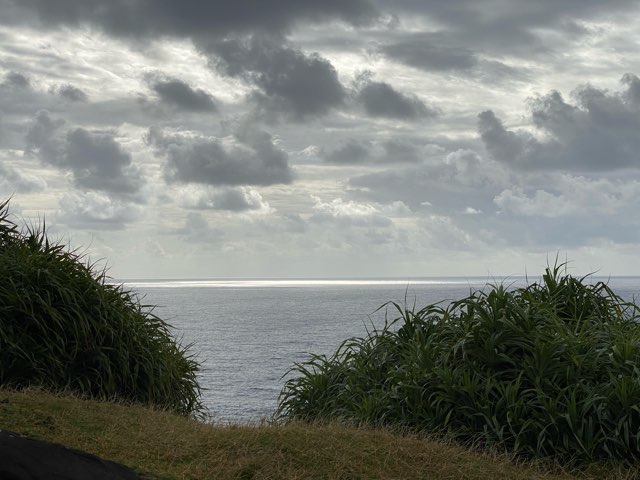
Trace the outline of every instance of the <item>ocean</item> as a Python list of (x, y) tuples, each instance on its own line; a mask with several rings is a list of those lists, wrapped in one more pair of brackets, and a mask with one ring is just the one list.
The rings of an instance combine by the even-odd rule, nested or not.
[[(397, 317), (393, 307), (378, 309), (388, 301), (419, 307), (441, 301), (446, 304), (490, 283), (521, 286), (526, 279), (517, 277), (503, 278), (471, 277), (467, 278), (430, 278), (363, 280), (131, 280), (124, 282), (126, 288), (136, 291), (144, 304), (156, 305), (154, 312), (173, 326), (175, 335), (184, 344), (191, 344), (201, 363), (200, 383), (203, 388), (203, 401), (213, 419), (219, 422), (254, 422), (269, 416), (275, 411), (284, 376), (294, 363), (306, 360), (310, 353), (331, 355), (343, 340), (356, 336), (365, 336), (373, 326), (379, 327), (385, 323), (385, 311), (390, 320)], [(606, 280), (617, 294), (629, 300), (640, 295), (640, 277), (615, 277), (604, 279), (593, 277), (593, 281)]]

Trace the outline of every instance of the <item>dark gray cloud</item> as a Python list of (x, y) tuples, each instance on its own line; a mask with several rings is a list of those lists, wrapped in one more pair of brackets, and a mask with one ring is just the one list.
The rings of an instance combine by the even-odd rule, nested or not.
[(28, 77), (18, 72), (10, 71), (5, 76), (3, 83), (4, 86), (14, 87), (21, 88), (29, 88), (31, 85), (30, 81)]
[(151, 76), (147, 80), (151, 89), (158, 95), (162, 103), (170, 106), (189, 111), (200, 112), (216, 112), (217, 108), (213, 96), (201, 89), (192, 87), (179, 79)]
[[(392, 60), (427, 72), (439, 74), (445, 73), (471, 77), (477, 80), (493, 84), (506, 81), (525, 81), (530, 79), (531, 73), (528, 69), (521, 66), (513, 67), (503, 62), (500, 57), (496, 58), (486, 57), (481, 45), (477, 45), (475, 41), (459, 38), (460, 32), (430, 32), (428, 33), (411, 33), (402, 35), (397, 39), (379, 47), (379, 52)], [(473, 45), (478, 50), (471, 50), (466, 45)], [(491, 47), (492, 52), (496, 51), (496, 47)]]
[[(26, 135), (26, 142), (27, 150), (40, 149), (41, 153), (45, 154), (45, 150), (47, 156), (55, 156), (55, 146), (51, 140), (61, 126), (65, 124), (64, 119), (53, 119), (47, 111), (41, 109), (36, 115)], [(52, 149), (49, 153), (48, 149)]]
[[(105, 2), (94, 0), (78, 3), (66, 0), (28, 0), (22, 3), (16, 0), (13, 7), (35, 11), (43, 24), (53, 26), (63, 25), (72, 26), (87, 24), (98, 27), (113, 35), (137, 38), (147, 41), (158, 37), (175, 36), (191, 39), (197, 47), (209, 55), (220, 71), (235, 77), (240, 77), (257, 88), (252, 98), (263, 114), (281, 114), (288, 119), (307, 119), (324, 114), (343, 103), (345, 92), (331, 63), (317, 54), (307, 54), (284, 45), (284, 37), (291, 27), (300, 23), (340, 20), (356, 25), (371, 21), (378, 14), (368, 0), (352, 0), (320, 2), (305, 0), (268, 1), (256, 3), (248, 0), (226, 5), (189, 0), (185, 3), (174, 0), (126, 2)], [(207, 101), (206, 92), (194, 90), (182, 82), (169, 79), (163, 82), (155, 82), (152, 86), (163, 101), (185, 109), (206, 111), (213, 110), (213, 102)], [(237, 39), (248, 35), (256, 39), (246, 42)]]
[(622, 78), (621, 82), (628, 87), (624, 94), (625, 100), (629, 103), (636, 106), (636, 107), (640, 107), (640, 79), (635, 75), (626, 73)]
[(86, 103), (88, 100), (88, 96), (85, 92), (78, 88), (72, 85), (68, 84), (64, 84), (57, 87), (53, 89), (53, 92), (65, 100), (72, 102), (77, 102)]
[(440, 45), (440, 38), (425, 34), (414, 34), (401, 41), (382, 46), (380, 51), (390, 58), (413, 67), (428, 71), (468, 70), (478, 65), (478, 60), (475, 54), (466, 48)]
[(391, 163), (416, 163), (423, 159), (425, 155), (421, 150), (420, 146), (413, 142), (400, 140), (389, 140), (383, 144), (384, 152), (384, 156), (387, 161)]
[(583, 86), (573, 92), (575, 105), (567, 103), (559, 92), (554, 92), (531, 100), (531, 122), (545, 136), (541, 139), (525, 132), (508, 130), (492, 111), (482, 112), (478, 118), (478, 130), (487, 150), (493, 158), (514, 168), (527, 169), (558, 169), (584, 171), (597, 170), (607, 170), (629, 167), (640, 167), (640, 106), (638, 92), (640, 81), (635, 75), (626, 74), (622, 80), (627, 89), (616, 94), (590, 86)]
[(31, 78), (23, 74), (11, 71), (6, 74), (0, 84), (0, 110), (8, 117), (12, 117), (25, 115), (32, 116), (37, 110), (45, 107), (50, 99), (50, 95), (42, 93), (33, 88)]
[[(24, 128), (27, 123), (39, 111), (44, 110), (58, 114), (63, 113), (67, 116), (85, 108), (90, 112), (93, 119), (93, 104), (89, 106), (89, 99), (86, 93), (77, 87), (68, 83), (60, 83), (49, 86), (42, 86), (51, 80), (45, 76), (10, 72), (0, 83), (0, 110), (5, 114), (7, 122), (15, 132), (12, 136), (12, 148), (21, 148), (16, 143), (24, 139)], [(122, 122), (122, 118), (114, 118), (113, 121)], [(127, 106), (131, 111), (131, 100)], [(26, 59), (24, 63), (30, 63), (30, 59)], [(92, 123), (90, 118), (88, 123)]]
[(62, 132), (63, 120), (53, 120), (47, 111), (39, 111), (26, 136), (27, 151), (36, 154), (43, 162), (64, 170), (71, 170), (76, 186), (92, 190), (100, 190), (115, 194), (127, 195), (137, 193), (144, 183), (139, 171), (132, 165), (131, 157), (119, 144), (110, 133), (94, 133), (82, 128), (75, 128)]
[[(574, 37), (584, 35), (587, 31), (579, 25), (581, 21), (604, 15), (612, 15), (637, 12), (638, 5), (637, 0), (621, 0), (615, 3), (592, 0), (579, 1), (571, 0), (544, 0), (533, 2), (525, 0), (503, 1), (487, 3), (470, 0), (462, 0), (454, 2), (442, 2), (438, 0), (400, 0), (393, 3), (392, 12), (423, 16), (437, 24), (439, 40), (425, 44), (426, 50), (435, 49), (422, 56), (413, 46), (399, 47), (395, 53), (411, 59), (415, 65), (430, 65), (431, 69), (461, 67), (474, 58), (463, 53), (464, 46), (473, 45), (474, 50), (483, 51), (490, 48), (493, 52), (506, 52), (526, 54), (530, 57), (539, 54), (549, 54), (550, 50), (561, 46), (548, 44), (538, 29), (555, 30), (562, 33), (564, 37)], [(381, 10), (390, 9), (389, 4), (380, 0), (375, 0)], [(450, 62), (443, 53), (453, 47), (452, 55), (456, 58)]]
[(166, 135), (159, 129), (151, 128), (147, 137), (149, 144), (155, 147), (157, 154), (166, 157), (165, 176), (169, 182), (194, 183), (223, 186), (228, 185), (266, 185), (292, 183), (293, 173), (288, 163), (288, 155), (274, 144), (272, 138), (268, 133), (253, 129), (237, 132), (233, 139), (227, 139), (224, 143), (219, 139), (195, 138), (183, 135)]
[(254, 36), (248, 39), (227, 39), (223, 41), (210, 43), (205, 47), (207, 51), (213, 54), (212, 61), (220, 71), (230, 76), (242, 78), (259, 89), (253, 97), (260, 106), (270, 112), (281, 113), (288, 117), (298, 120), (325, 114), (332, 108), (342, 105), (346, 95), (346, 91), (338, 79), (337, 72), (330, 62), (316, 54), (307, 55), (297, 50), (281, 45), (277, 39)]
[(372, 116), (394, 118), (406, 120), (414, 120), (426, 117), (433, 117), (437, 115), (436, 111), (428, 107), (418, 98), (414, 95), (409, 95), (398, 92), (390, 85), (386, 83), (369, 81), (363, 85), (358, 94), (358, 99), (364, 106), (366, 113)]
[(321, 155), (326, 162), (329, 163), (341, 165), (348, 165), (366, 163), (371, 157), (371, 153), (368, 147), (354, 140), (350, 140), (334, 150), (328, 151), (322, 151)]
[(340, 165), (384, 164), (415, 163), (422, 161), (435, 153), (439, 154), (439, 147), (422, 142), (418, 142), (408, 139), (394, 139), (376, 143), (360, 141), (354, 139), (350, 139), (333, 150), (320, 149), (319, 155), (324, 161), (331, 164)]
[[(72, 26), (88, 24), (102, 29), (112, 35), (136, 38), (147, 41), (158, 37), (175, 36), (190, 39), (208, 55), (217, 56), (213, 61), (228, 75), (241, 77), (258, 88), (253, 98), (265, 113), (283, 113), (287, 118), (301, 119), (323, 114), (342, 103), (345, 93), (330, 62), (315, 54), (307, 55), (295, 49), (282, 46), (284, 37), (292, 27), (300, 23), (313, 23), (340, 20), (356, 25), (371, 21), (378, 14), (368, 0), (333, 0), (318, 2), (311, 0), (295, 0), (255, 2), (248, 0), (230, 3), (168, 0), (155, 1), (145, 0), (135, 2), (90, 0), (79, 2), (64, 0), (16, 0), (10, 2), (13, 10), (27, 10), (35, 13), (41, 24), (54, 27), (59, 25)], [(157, 93), (166, 101), (191, 109), (198, 105), (212, 106), (204, 102), (205, 97), (196, 91), (190, 92), (181, 83), (157, 84)], [(250, 45), (231, 39), (246, 35), (257, 36), (260, 40), (252, 41)], [(6, 19), (12, 24), (17, 20)]]
[[(626, 11), (637, 6), (637, 0), (621, 0), (609, 6), (597, 0), (540, 0), (536, 2), (529, 2), (525, 0), (513, 0), (506, 2), (483, 3), (472, 0), (461, 0), (453, 3), (436, 0), (397, 0), (392, 3), (395, 12), (409, 12), (426, 16), (438, 20), (446, 25), (474, 25), (487, 27), (509, 23), (513, 23), (519, 26), (536, 26), (554, 24), (564, 24), (567, 18), (586, 18), (603, 13)], [(384, 0), (374, 0), (380, 9), (385, 9), (389, 6)]]
[(524, 134), (520, 134), (507, 130), (499, 119), (491, 109), (478, 114), (478, 130), (485, 147), (491, 156), (497, 160), (514, 164), (514, 165), (522, 162), (521, 158), (527, 148), (527, 144), (536, 142), (530, 135)]
[(102, 29), (112, 35), (132, 37), (180, 36), (184, 37), (203, 36), (222, 36), (232, 33), (244, 33), (260, 31), (272, 33), (284, 33), (299, 22), (323, 22), (337, 19), (354, 24), (366, 22), (375, 17), (376, 12), (368, 0), (327, 0), (320, 2), (313, 0), (268, 0), (257, 2), (250, 0), (239, 0), (232, 2), (206, 2), (199, 0), (142, 0), (134, 1), (118, 0), (106, 2), (102, 0), (85, 0), (81, 2), (73, 0), (3, 0), (12, 15), (3, 20), (13, 23), (29, 21), (31, 16), (23, 12), (35, 13), (41, 25), (55, 26), (88, 24)]

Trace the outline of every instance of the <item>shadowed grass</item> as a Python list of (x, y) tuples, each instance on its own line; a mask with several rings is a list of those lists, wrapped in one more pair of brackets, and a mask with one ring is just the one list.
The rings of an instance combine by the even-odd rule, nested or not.
[(196, 379), (198, 364), (186, 348), (177, 344), (165, 322), (151, 313), (149, 308), (141, 305), (137, 297), (120, 286), (109, 284), (106, 273), (85, 262), (83, 257), (62, 244), (50, 242), (43, 229), (35, 228), (20, 231), (9, 218), (8, 201), (0, 204), (0, 385), (15, 388), (38, 385), (54, 390), (71, 391), (96, 398), (116, 398), (163, 407), (182, 414), (197, 413), (201, 408), (199, 386)]
[(372, 425), (395, 425), (418, 430), (444, 433), (461, 442), (500, 449), (528, 458), (543, 458), (575, 466), (596, 462), (621, 461), (635, 464), (640, 456), (640, 329), (637, 305), (623, 301), (602, 282), (590, 284), (587, 279), (562, 274), (562, 264), (547, 269), (540, 282), (512, 290), (501, 285), (491, 286), (445, 307), (430, 305), (416, 312), (392, 302), (400, 317), (366, 337), (347, 340), (331, 358), (317, 355), (291, 369), (294, 376), (287, 381), (281, 394), (278, 416), (285, 419), (335, 420)]

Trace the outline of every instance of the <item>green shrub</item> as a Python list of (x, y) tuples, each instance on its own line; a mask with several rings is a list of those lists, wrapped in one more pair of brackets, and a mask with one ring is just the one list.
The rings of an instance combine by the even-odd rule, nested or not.
[(199, 366), (186, 347), (179, 346), (170, 333), (168, 325), (140, 303), (136, 295), (108, 282), (106, 273), (85, 262), (83, 257), (59, 243), (50, 243), (43, 229), (33, 228), (21, 232), (9, 218), (8, 201), (0, 204), (0, 385), (15, 388), (41, 386), (55, 390), (66, 390), (101, 399), (118, 399), (159, 406), (185, 415), (198, 413), (201, 409), (200, 390), (196, 377)]
[(463, 442), (505, 449), (523, 456), (551, 458), (569, 464), (616, 459), (630, 462), (640, 460), (640, 331), (638, 306), (621, 300), (604, 282), (590, 284), (588, 277), (578, 278), (561, 274), (562, 264), (547, 269), (541, 281), (511, 290), (501, 285), (487, 287), (445, 307), (430, 305), (416, 312), (391, 303), (400, 313), (399, 318), (363, 338), (348, 339), (331, 358), (319, 355), (294, 366), (281, 394), (277, 416), (284, 419), (336, 420), (377, 425), (391, 425), (447, 434)]

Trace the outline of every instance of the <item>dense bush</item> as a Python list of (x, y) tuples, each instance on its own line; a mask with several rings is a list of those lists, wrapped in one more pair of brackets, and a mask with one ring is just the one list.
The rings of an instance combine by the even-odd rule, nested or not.
[(449, 434), (461, 441), (505, 449), (527, 457), (551, 457), (563, 462), (576, 463), (615, 459), (634, 461), (640, 459), (640, 331), (638, 306), (621, 300), (606, 284), (563, 274), (562, 265), (547, 269), (541, 282), (511, 290), (500, 285), (487, 287), (445, 307), (430, 305), (416, 312), (392, 303), (401, 314), (398, 319), (364, 338), (347, 340), (331, 358), (317, 355), (295, 367), (281, 394), (278, 415), (282, 418), (313, 420), (339, 420), (377, 425), (392, 425)]
[(168, 325), (140, 303), (137, 297), (120, 286), (110, 284), (105, 273), (86, 263), (82, 256), (60, 244), (50, 242), (43, 229), (35, 228), (20, 231), (9, 218), (8, 202), (0, 203), (0, 385), (17, 388), (40, 386), (56, 390), (73, 391), (96, 398), (119, 399), (154, 405), (187, 415), (197, 413), (201, 407), (199, 386), (195, 377), (199, 366), (186, 347), (179, 346), (170, 333)]

